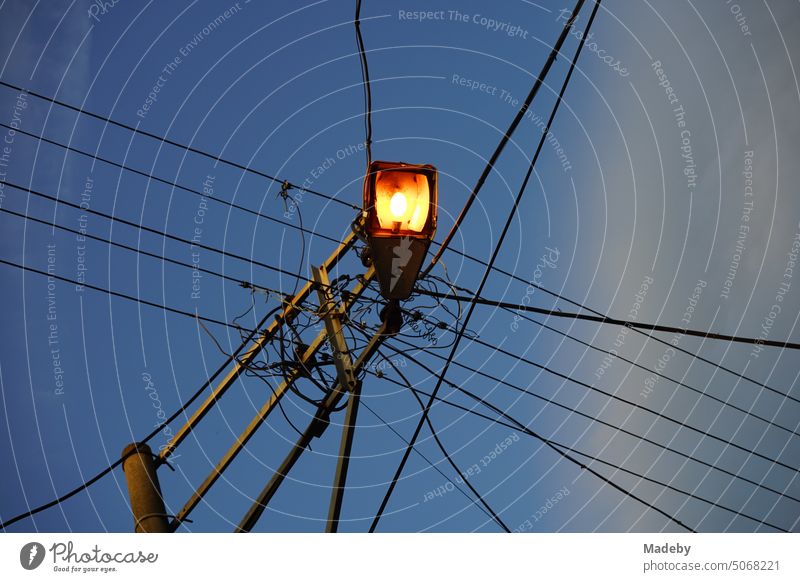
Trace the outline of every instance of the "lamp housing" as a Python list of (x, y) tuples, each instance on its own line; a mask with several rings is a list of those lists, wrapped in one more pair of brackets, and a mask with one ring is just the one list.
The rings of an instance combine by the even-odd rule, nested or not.
[(436, 230), (438, 202), (437, 171), (431, 164), (419, 165), (400, 162), (373, 161), (370, 165), (364, 182), (363, 197), (364, 226), (383, 297), (392, 300), (407, 299), (411, 293)]

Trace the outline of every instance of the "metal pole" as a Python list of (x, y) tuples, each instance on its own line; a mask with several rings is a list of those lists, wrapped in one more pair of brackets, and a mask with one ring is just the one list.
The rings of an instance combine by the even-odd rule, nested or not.
[[(275, 407), (294, 381), (302, 374), (302, 370), (311, 360), (323, 344), (327, 336), (326, 332), (322, 330), (301, 356), (301, 365), (295, 370), (288, 372), (284, 381), (280, 384), (244, 430), (178, 513), (170, 525), (172, 531), (176, 530), (180, 524), (196, 506), (205, 494), (214, 484), (225, 469), (229, 466), (262, 424), (264, 420)], [(353, 288), (344, 301), (344, 308), (348, 309), (362, 294), (369, 285), (375, 274), (374, 268), (370, 268), (360, 281)]]
[(313, 279), (321, 284), (317, 290), (329, 342), (332, 348), (339, 385), (349, 392), (349, 397), (341, 439), (337, 466), (332, 488), (326, 531), (332, 533), (337, 532), (339, 522), (356, 423), (360, 393), (360, 383), (357, 379), (342, 328), (342, 320), (347, 314), (337, 306), (330, 290), (330, 283), (327, 271), (324, 267), (312, 267)]
[[(331, 409), (337, 405), (346, 392), (346, 388), (342, 388), (337, 380), (333, 389), (327, 396), (319, 408), (315, 417), (308, 426), (269, 481), (255, 502), (234, 531), (238, 533), (251, 531), (262, 514), (267, 505), (278, 489), (286, 476), (314, 437), (321, 436), (329, 423), (329, 416)], [(356, 372), (369, 361), (386, 337), (384, 324), (371, 339), (369, 343), (364, 349), (355, 363), (354, 368)]]
[(126, 477), (131, 507), (134, 519), (134, 533), (169, 533), (168, 518), (161, 493), (153, 454), (149, 446), (143, 443), (133, 443), (124, 448), (122, 454), (123, 462), (122, 467)]

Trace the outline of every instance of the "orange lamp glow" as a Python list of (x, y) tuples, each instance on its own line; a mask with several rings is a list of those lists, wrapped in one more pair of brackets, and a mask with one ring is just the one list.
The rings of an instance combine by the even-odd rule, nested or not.
[(432, 238), (436, 227), (437, 185), (437, 172), (433, 166), (377, 161), (371, 164), (364, 184), (364, 210), (367, 218), (366, 225), (367, 233), (372, 236), (412, 236), (416, 238)]

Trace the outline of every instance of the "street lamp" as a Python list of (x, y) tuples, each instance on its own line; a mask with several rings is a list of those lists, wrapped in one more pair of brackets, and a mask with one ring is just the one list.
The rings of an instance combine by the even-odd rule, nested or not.
[(370, 164), (364, 181), (363, 204), (365, 227), (371, 259), (375, 267), (382, 295), (393, 304), (410, 296), (436, 229), (437, 211), (437, 171), (432, 165), (418, 165), (395, 162), (375, 161)]

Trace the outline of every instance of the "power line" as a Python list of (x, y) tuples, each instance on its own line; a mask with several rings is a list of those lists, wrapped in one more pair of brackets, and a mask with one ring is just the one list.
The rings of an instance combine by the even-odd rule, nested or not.
[[(551, 439), (547, 439), (555, 445), (605, 465), (701, 501), (780, 531), (788, 531), (783, 528), (692, 493), (684, 491), (676, 487), (599, 458), (570, 446)], [(437, 401), (505, 427), (522, 430), (525, 434), (532, 436), (530, 429), (520, 421), (458, 384), (445, 380), (450, 387), (500, 414), (514, 424), (510, 424), (496, 418), (485, 415), (473, 409), (450, 401), (441, 397), (436, 397)], [(689, 456), (619, 428), (621, 432), (628, 434), (665, 449), (749, 483), (762, 488), (760, 484), (693, 458)], [(436, 374), (433, 370), (405, 352), (387, 344), (388, 348), (407, 358), (431, 374)], [(589, 416), (569, 408), (556, 402), (548, 401), (585, 417), (595, 422), (617, 429), (614, 425), (597, 420)], [(480, 371), (454, 362), (464, 368), (483, 375), (492, 380), (511, 386), (506, 382), (485, 374)], [(778, 495), (799, 502), (800, 500), (764, 486), (765, 489)], [(389, 377), (383, 377), (399, 386), (405, 385)], [(518, 387), (514, 388), (533, 396), (545, 399)], [(419, 389), (411, 387), (411, 389), (427, 396), (431, 395)]]
[[(438, 436), (437, 432), (428, 416), (426, 421), (434, 439), (445, 458), (456, 472), (463, 483), (465, 483), (488, 513), (492, 519), (507, 533), (511, 531), (495, 511), (491, 507), (481, 494), (477, 490), (468, 480), (449, 454)], [(417, 394), (413, 390), (412, 384), (391, 360), (387, 360), (398, 375), (410, 390), (420, 406), (424, 411), (424, 404)]]
[(356, 7), (355, 11), (354, 24), (360, 58), (362, 82), (364, 93), (364, 97), (365, 113), (364, 117), (365, 127), (365, 143), (367, 163), (368, 168), (372, 161), (372, 154), (371, 150), (372, 140), (372, 133), (371, 112), (372, 108), (371, 89), (367, 59), (361, 29), (360, 13), (361, 9), (361, 0), (356, 0)]
[(195, 319), (241, 331), (246, 331), (251, 333), (255, 330), (249, 330), (227, 322), (171, 307), (117, 291), (107, 289), (87, 283), (82, 283), (76, 280), (38, 269), (10, 261), (0, 258), (0, 263), (26, 271), (55, 279), (78, 286), (97, 291), (113, 296), (129, 300), (138, 303)]
[[(799, 400), (766, 384), (734, 370), (722, 364), (709, 359), (679, 346), (674, 345), (663, 339), (635, 328), (631, 328), (633, 332), (643, 336), (647, 340), (651, 340), (672, 348), (676, 351), (726, 372), (738, 378), (791, 400)], [(526, 280), (499, 267), (493, 266), (492, 270), (508, 277), (514, 280), (531, 286), (538, 290), (551, 296), (558, 300), (564, 301), (576, 307), (601, 317), (606, 317), (602, 313), (583, 304), (548, 289), (533, 281)], [(489, 265), (485, 261), (448, 247), (448, 250), (484, 266)]]
[[(257, 332), (279, 308), (275, 308), (263, 317), (255, 330), (250, 330), (247, 338), (208, 378), (178, 409), (138, 442), (147, 443), (188, 409), (195, 401), (228, 366), (236, 358), (247, 343), (253, 339)], [(99, 472), (91, 478), (68, 492), (47, 503), (38, 506), (14, 517), (0, 523), (0, 531), (17, 522), (37, 514), (45, 510), (60, 504), (90, 487), (123, 463), (128, 456), (123, 456)], [(11, 264), (6, 261), (0, 259), (2, 263)], [(161, 462), (167, 464), (166, 459)], [(135, 450), (129, 454), (135, 454)]]
[[(622, 355), (614, 354), (609, 350), (599, 347), (561, 330), (538, 321), (521, 313), (520, 318), (535, 324), (543, 328), (558, 334), (591, 349), (607, 355), (613, 355), (617, 358), (635, 367), (700, 395), (746, 415), (757, 419), (769, 425), (790, 433), (796, 436), (800, 436), (796, 430), (784, 426), (758, 414), (694, 387), (655, 370), (651, 370), (647, 367)], [(791, 400), (800, 401), (789, 395), (780, 394)], [(503, 307), (508, 313), (514, 313), (512, 309)], [(456, 284), (452, 287), (460, 288)]]
[[(567, 460), (575, 464), (584, 470), (592, 474), (619, 491), (625, 495), (637, 501), (660, 514), (676, 524), (693, 533), (693, 529), (674, 516), (651, 503), (637, 496), (616, 483), (609, 478), (569, 455), (556, 446), (548, 439), (529, 429), (527, 429), (534, 438), (536, 438)], [(487, 403), (485, 404), (502, 415), (506, 415), (501, 410)], [(479, 402), (486, 403), (483, 399), (475, 395), (471, 395)]]
[[(268, 220), (332, 242), (339, 243), (336, 238), (292, 224), (258, 212), (240, 205), (226, 201), (176, 183), (118, 163), (102, 157), (21, 129), (16, 129), (17, 133), (28, 136), (67, 150), (145, 177), (172, 187), (186, 191), (199, 196), (203, 196), (219, 203), (254, 215), (260, 218)], [(775, 389), (698, 355), (694, 355), (675, 345), (675, 349), (745, 380), (790, 399), (800, 401)], [(557, 298), (597, 314), (598, 312), (535, 284), (532, 284), (538, 289)], [(486, 262), (478, 258), (453, 248), (448, 248), (448, 250), (479, 264), (487, 266)], [(520, 282), (531, 284), (518, 276), (493, 265), (493, 270)], [(647, 337), (664, 344), (669, 345), (663, 339), (647, 335)], [(11, 129), (8, 125), (0, 123), (0, 126)], [(433, 241), (434, 245), (441, 246), (437, 241)], [(637, 330), (633, 330), (645, 336), (646, 335)]]
[[(255, 330), (248, 330), (208, 318), (204, 318), (151, 302), (145, 301), (129, 295), (108, 290), (88, 284), (76, 281), (50, 273), (1, 259), (0, 264), (5, 264), (42, 275), (65, 281), (91, 289), (100, 291), (134, 301), (196, 318), (233, 327), (239, 331), (249, 331), (249, 337), (245, 338), (235, 352), (227, 357), (226, 361), (209, 379), (185, 404), (181, 409), (166, 420), (141, 442), (147, 442), (188, 408), (206, 387), (231, 363), (257, 332), (276, 311), (282, 307), (283, 303), (262, 318)], [(92, 478), (66, 494), (50, 502), (0, 524), (0, 530), (18, 521), (62, 502), (89, 487), (122, 463), (125, 459), (123, 458), (110, 465)], [(273, 331), (268, 338), (265, 334), (265, 340), (272, 339)], [(167, 463), (164, 458), (161, 463)]]
[[(303, 228), (293, 224), (258, 212), (249, 208), (208, 195), (202, 192), (177, 183), (131, 167), (83, 150), (45, 137), (41, 135), (18, 128), (14, 130), (19, 134), (27, 136), (66, 150), (144, 177), (171, 187), (191, 193), (197, 196), (203, 196), (224, 205), (252, 214), (256, 216), (294, 229), (338, 244), (339, 240), (331, 236)], [(487, 263), (478, 258), (453, 248), (448, 248), (448, 250), (485, 267)], [(496, 266), (492, 270), (522, 282), (529, 283), (523, 279)], [(15, 129), (1, 122), (0, 126), (9, 129)], [(438, 247), (442, 244), (434, 240), (432, 244)], [(542, 289), (546, 294), (551, 292)], [(163, 141), (162, 137), (157, 138)]]
[[(87, 233), (83, 233), (78, 230), (53, 222), (20, 213), (0, 207), (0, 211), (20, 218), (85, 237), (86, 238), (114, 246), (145, 256), (193, 270), (212, 275), (224, 280), (235, 283), (241, 287), (263, 292), (278, 297), (282, 303), (291, 295), (263, 285), (253, 283), (243, 279), (238, 279), (198, 265), (187, 263), (115, 241)], [(127, 298), (124, 294), (115, 292), (62, 277), (57, 277), (67, 282)], [(202, 320), (239, 330), (248, 331), (238, 326), (200, 316)], [(168, 310), (195, 318), (194, 314), (170, 308), (166, 308), (159, 304), (151, 304), (155, 307), (160, 307)], [(298, 274), (288, 273), (300, 281), (309, 282)]]
[[(515, 425), (509, 427), (521, 430), (526, 434), (535, 438), (567, 460), (600, 479), (625, 495), (653, 510), (691, 532), (695, 531), (675, 517), (651, 503), (641, 498), (614, 482), (608, 477), (598, 472), (570, 455), (559, 449), (560, 446), (568, 450), (572, 449), (564, 445), (558, 445), (551, 440), (541, 435), (509, 416), (505, 412), (461, 387), (455, 384), (444, 380), (454, 388), (469, 396), (504, 417), (512, 420)], [(456, 405), (431, 393), (426, 393), (418, 389), (408, 386), (413, 391), (418, 391), (428, 396), (432, 400), (437, 400), (457, 407), (497, 423), (508, 425), (501, 422), (461, 406)], [(591, 455), (585, 454), (584, 456), (594, 459)], [(434, 372), (427, 367), (423, 366), (433, 374)], [(420, 365), (419, 361), (411, 360)]]
[[(404, 444), (408, 445), (408, 440), (404, 437), (387, 421), (365, 402), (360, 403), (379, 420), (384, 425), (392, 431)], [(452, 482), (448, 476), (434, 463), (415, 446), (414, 451), (432, 468), (438, 472), (443, 478), (448, 480), (448, 482)], [(454, 482), (454, 487), (472, 504), (482, 511), (489, 519), (493, 519), (491, 514), (482, 506), (473, 499), (462, 489)], [(398, 381), (396, 384), (402, 386)]]
[[(523, 196), (529, 179), (541, 151), (548, 132), (550, 128), (581, 52), (583, 42), (579, 42), (577, 49), (552, 110), (545, 129), (542, 133), (538, 145), (529, 165), (528, 170), (517, 194), (515, 200), (491, 257), (489, 264), (484, 272), (477, 290), (475, 296), (480, 296), (491, 272), (491, 268), (498, 256), (506, 235)], [(433, 398), (438, 392), (440, 388), (476, 306), (475, 302), (471, 301), (463, 322), (456, 336), (446, 362), (438, 377), (435, 387), (418, 423), (410, 443), (414, 443), (420, 432), (433, 402)], [(407, 448), (396, 471), (370, 527), (370, 532), (374, 532), (401, 475), (411, 450)], [(563, 30), (559, 42), (563, 41), (572, 26), (584, 0), (579, 0)], [(599, 6), (598, 0), (590, 16), (584, 35), (588, 33)], [(555, 58), (555, 48), (550, 58)], [(447, 246), (443, 244), (440, 251)], [(489, 171), (484, 171), (487, 176)], [(508, 136), (503, 137), (507, 140)]]
[[(258, 212), (246, 207), (211, 196), (204, 193), (152, 175), (84, 151), (17, 128), (17, 133), (25, 135), (108, 164), (165, 184), (217, 202), (224, 205), (243, 211), (264, 219), (298, 230), (303, 233), (316, 236), (332, 242), (339, 242), (333, 237), (312, 231)], [(686, 330), (664, 326), (657, 327), (651, 328), (656, 331), (682, 332), (688, 335), (694, 335), (711, 339), (719, 339), (761, 344), (773, 347), (784, 347), (796, 350), (800, 345), (796, 343), (751, 338), (731, 339), (731, 336)], [(561, 317), (569, 317), (573, 315), (558, 311), (542, 310), (528, 306), (520, 306), (495, 302), (481, 298), (477, 301), (482, 304), (501, 306), (513, 309), (531, 311)], [(652, 329), (641, 325), (626, 325), (632, 322), (600, 316), (596, 319), (580, 314), (577, 318), (645, 329)], [(485, 266), (486, 263), (470, 255), (454, 249), (448, 249), (464, 257), (469, 258)], [(524, 280), (493, 266), (494, 270), (523, 282)], [(574, 303), (561, 296), (554, 294), (543, 288), (539, 288), (543, 291), (569, 302)], [(713, 362), (708, 362), (726, 371), (737, 374)], [(8, 125), (0, 122), (0, 126), (11, 129)], [(757, 384), (757, 382), (741, 375), (741, 377)], [(323, 195), (329, 198), (334, 199), (329, 195)], [(369, 126), (371, 135), (371, 122)]]
[[(754, 486), (799, 503), (800, 499), (738, 474), (695, 457), (619, 426), (592, 416), (579, 410), (533, 392), (463, 363), (454, 360), (455, 365), (463, 369), (476, 374), (529, 396), (581, 417), (593, 423), (601, 425), (666, 451), (710, 469), (715, 470), (729, 477), (740, 480)], [(433, 370), (414, 357), (409, 355), (407, 351), (399, 349), (387, 343), (387, 347), (397, 353), (407, 358), (433, 375), (437, 374)], [(457, 390), (461, 390), (461, 386), (445, 379), (448, 385)], [(409, 347), (417, 347), (410, 343), (396, 338), (395, 341), (399, 341)], [(431, 353), (434, 357), (441, 360), (446, 359), (439, 354)]]
[[(41, 99), (67, 108), (100, 120), (152, 138), (176, 147), (188, 150), (221, 162), (237, 166), (213, 155), (197, 151), (161, 136), (135, 128), (46, 96), (0, 80), (0, 85), (29, 94)], [(197, 193), (188, 188), (117, 163), (90, 153), (85, 152), (77, 148), (59, 143), (39, 135), (33, 134), (21, 129), (16, 129), (17, 132), (92, 158), (97, 160), (147, 177), (173, 187)], [(356, 206), (345, 203), (328, 194), (299, 187), (290, 182), (271, 176), (261, 175), (275, 182), (286, 183), (291, 188), (305, 191), (332, 201), (345, 204), (354, 209), (361, 210)], [(446, 249), (486, 267), (486, 262), (456, 249)], [(510, 276), (522, 282), (526, 281), (498, 267), (493, 267), (497, 272)], [(312, 231), (304, 231), (337, 243), (338, 239)], [(297, 226), (281, 221), (277, 221), (293, 228), (298, 228)], [(253, 168), (238, 168), (257, 173)], [(264, 215), (259, 216), (272, 220), (278, 220)], [(244, 211), (255, 212), (245, 208), (237, 208)], [(432, 241), (435, 246), (442, 246), (436, 241)], [(225, 201), (217, 200), (224, 205)], [(0, 124), (4, 127), (9, 128), (4, 124)]]
[(432, 259), (430, 263), (423, 271), (421, 277), (426, 276), (440, 259), (442, 255), (449, 245), (467, 214), (509, 140), (531, 105), (560, 50), (574, 24), (575, 19), (580, 11), (585, 0), (578, 0), (571, 14), (544, 65), (536, 79), (529, 93), (509, 127), (498, 144), (472, 190), (465, 204), (443, 242), (441, 246)]
[(31, 189), (6, 181), (6, 186), (22, 191), (47, 200), (102, 217), (111, 221), (116, 222), (178, 242), (213, 252), (228, 257), (234, 258), (253, 265), (259, 266), (268, 270), (294, 278), (304, 282), (310, 282), (307, 278), (297, 273), (293, 273), (258, 260), (215, 248), (215, 247), (197, 241), (193, 241), (180, 237), (118, 217), (113, 216), (91, 208), (82, 208), (77, 204)]
[[(154, 175), (119, 163), (82, 150), (21, 129), (15, 129), (18, 134), (24, 135), (89, 158), (137, 175), (144, 177), (148, 179), (192, 194), (247, 213), (262, 219), (295, 229), (302, 233), (312, 235), (339, 244), (337, 239), (270, 216), (236, 203), (227, 201), (204, 192), (181, 185)], [(0, 127), (14, 129), (1, 122)]]
[[(639, 328), (654, 331), (661, 331), (705, 338), (756, 344), (793, 349), (800, 348), (800, 344), (773, 340), (764, 340), (760, 338), (746, 338), (685, 329), (669, 326), (655, 325), (616, 319), (603, 316), (593, 316), (545, 309), (532, 306), (519, 305), (477, 297), (476, 302), (480, 304), (499, 307), (509, 310), (524, 311), (557, 317), (571, 318), (623, 326), (630, 328)], [(336, 239), (273, 218), (239, 205), (230, 203), (205, 194), (207, 198), (255, 215), (332, 241)], [(200, 196), (204, 196), (201, 192), (175, 184), (108, 160), (97, 158), (104, 162), (118, 167), (187, 191)], [(440, 293), (427, 290), (418, 290), (419, 293), (439, 298), (469, 301), (468, 297)], [(18, 132), (87, 156), (93, 155), (27, 132), (20, 130)], [(792, 400), (800, 400), (773, 389), (772, 390)], [(0, 126), (9, 128), (6, 124), (0, 123)]]
[(522, 305), (483, 298), (479, 296), (463, 296), (419, 289), (418, 293), (444, 299), (450, 299), (458, 301), (473, 301), (478, 304), (525, 312), (535, 313), (548, 316), (582, 320), (633, 328), (698, 337), (725, 341), (790, 349), (800, 349), (800, 343), (785, 341), (743, 337), (704, 331), (694, 330), (670, 326), (617, 319), (604, 316), (599, 316), (548, 309), (527, 305)]
[[(256, 330), (249, 329), (220, 320), (175, 308), (120, 292), (108, 289), (24, 265), (1, 259), (0, 263), (15, 267), (22, 270), (49, 277), (68, 283), (134, 302), (191, 318), (197, 320), (215, 324), (242, 332), (254, 333)], [(281, 297), (281, 306), (285, 303), (286, 294), (274, 290), (235, 279), (221, 274), (211, 270), (207, 270), (141, 250), (123, 244), (93, 236), (86, 233), (85, 237), (98, 240), (148, 256), (158, 258), (167, 262), (200, 270), (237, 283), (248, 288), (263, 290)], [(7, 213), (70, 232), (78, 232), (70, 228), (5, 209), (0, 208), (0, 212)]]
[(305, 188), (239, 163), (224, 159), (218, 155), (211, 154), (197, 148), (185, 145), (175, 141), (92, 112), (86, 110), (67, 103), (4, 81), (0, 80), (1, 85), (19, 92), (23, 92), (37, 98), (104, 122), (190, 152), (229, 166), (267, 179), (280, 184), (287, 184), (293, 188), (359, 211), (360, 207), (311, 189)]
[[(87, 482), (86, 486), (90, 485), (92, 483), (104, 475), (106, 473), (103, 473), (96, 478)], [(1, 526), (0, 527), (4, 527), (7, 525), (9, 525), (15, 521), (17, 521), (16, 517), (14, 520), (9, 520), (11, 521), (7, 522)], [(472, 369), (467, 366), (464, 366), (457, 362), (455, 363), (458, 365), (464, 367), (467, 369), (471, 369), (472, 371), (476, 371), (480, 373), (479, 371)], [(45, 509), (48, 507), (52, 507), (52, 503), (51, 505), (44, 506), (38, 510), (33, 511), (37, 512), (40, 510)], [(140, 301), (135, 298), (128, 296), (123, 296), (126, 298), (135, 301)], [(409, 356), (404, 352), (399, 352), (413, 360), (411, 361), (417, 361)], [(456, 385), (449, 382), (447, 383), (451, 385), (455, 388), (460, 388)], [(152, 306), (158, 307), (163, 309), (163, 306), (158, 305), (154, 305)], [(105, 290), (97, 288), (95, 289), (106, 292), (106, 290)], [(388, 346), (393, 350), (397, 351), (396, 349), (391, 346)], [(192, 402), (190, 401), (185, 405), (187, 406)], [(79, 488), (75, 493), (76, 493), (83, 488)], [(19, 518), (20, 519), (21, 519), (26, 516), (24, 515)], [(47, 274), (45, 273), (39, 271), (39, 273), (43, 274)], [(186, 313), (186, 315), (192, 316), (192, 314), (190, 314)], [(607, 425), (613, 428), (616, 428), (611, 425)], [(533, 395), (538, 397), (538, 395), (532, 394)], [(116, 466), (120, 463), (118, 463), (113, 466)], [(731, 474), (733, 476), (738, 477), (738, 476)], [(7, 264), (6, 260), (1, 262), (6, 262)], [(523, 391), (525, 390), (523, 389), (519, 389)], [(491, 378), (493, 377), (486, 375)], [(720, 471), (721, 469), (716, 468)], [(159, 431), (156, 431), (156, 435), (157, 433)], [(585, 454), (580, 452), (579, 452), (581, 454)], [(777, 492), (775, 492), (779, 494), (781, 493)], [(599, 422), (603, 422), (601, 421), (596, 421)], [(30, 269), (28, 270), (32, 270), (34, 269)], [(404, 342), (402, 343), (406, 343), (408, 342)], [(436, 357), (440, 357), (442, 356), (438, 356)], [(557, 404), (559, 403), (555, 403), (553, 404)], [(626, 432), (628, 431), (624, 431), (622, 432)], [(654, 443), (652, 444), (656, 444), (658, 443)], [(744, 517), (748, 517), (750, 516), (746, 516)], [(769, 525), (771, 524), (767, 524), (765, 525)], [(776, 526), (772, 526), (770, 527), (774, 527)], [(91, 286), (88, 287), (92, 288)], [(419, 362), (416, 363), (420, 364)], [(493, 379), (497, 380), (496, 378)], [(691, 457), (687, 457), (690, 458), (691, 460)], [(242, 328), (237, 328), (240, 329)], [(213, 381), (213, 376), (212, 379)], [(692, 459), (695, 460), (697, 459)]]
[[(647, 340), (651, 340), (672, 348), (676, 351), (726, 372), (740, 379), (784, 397), (800, 402), (800, 400), (784, 393), (766, 384), (734, 370), (722, 364), (714, 361), (676, 345), (674, 346), (669, 342), (661, 338), (635, 328), (630, 328), (633, 332), (643, 336)], [(527, 280), (515, 274), (496, 266), (491, 266), (492, 271), (502, 274), (513, 280), (530, 286), (554, 298), (601, 317), (606, 317), (604, 314), (581, 303), (546, 288), (534, 281)], [(447, 250), (484, 267), (488, 266), (487, 262), (481, 259), (448, 246)], [(434, 245), (439, 244), (433, 240)]]
[[(78, 235), (93, 240), (121, 248), (145, 256), (207, 274), (212, 275), (246, 288), (257, 288), (284, 299), (288, 296), (284, 293), (267, 287), (253, 284), (247, 281), (235, 278), (198, 265), (182, 262), (178, 260), (146, 251), (129, 245), (80, 231), (63, 225), (20, 213), (4, 208), (0, 208), (0, 212), (6, 213), (30, 221)], [(77, 281), (76, 284), (82, 285)]]
[[(554, 445), (587, 458), (594, 462), (601, 464), (651, 483), (705, 503), (714, 507), (782, 532), (788, 532), (789, 530), (761, 519), (677, 487), (600, 458), (565, 444), (549, 439)], [(529, 429), (519, 420), (504, 412), (503, 416), (510, 421), (505, 421), (479, 412), (474, 409), (458, 404), (437, 396), (436, 400), (446, 405), (512, 430), (519, 430), (528, 436), (532, 436)], [(425, 396), (431, 396), (428, 392), (411, 386), (411, 390)], [(385, 376), (383, 378), (400, 387), (405, 387), (403, 383)], [(454, 385), (457, 390), (462, 391), (461, 387)]]
[[(96, 215), (111, 221), (116, 222), (184, 244), (213, 252), (222, 256), (236, 259), (284, 275), (291, 277), (303, 283), (313, 283), (320, 286), (325, 286), (321, 283), (310, 281), (307, 277), (261, 261), (219, 249), (210, 245), (176, 236), (157, 229), (140, 224), (90, 208), (84, 208), (79, 205), (33, 189), (17, 185), (11, 182), (5, 182), (5, 185), (14, 189), (26, 192), (38, 197), (85, 212)], [(257, 286), (249, 284), (253, 287), (271, 291), (268, 287)], [(52, 227), (56, 224), (47, 223)]]
[[(174, 142), (170, 142), (164, 139), (165, 143), (172, 143), (172, 145), (176, 145), (179, 147), (183, 147), (185, 146), (180, 146), (180, 144), (175, 144)], [(142, 133), (145, 135), (149, 135), (152, 137), (156, 137), (157, 139), (161, 139), (162, 138), (157, 138), (158, 137), (151, 134), (147, 134), (146, 132), (139, 132)], [(360, 0), (358, 0), (358, 4), (357, 13), (358, 15), (358, 9), (360, 9)], [(274, 178), (273, 178), (269, 176), (264, 176), (276, 181), (278, 179)], [(493, 270), (493, 266), (491, 265), (489, 265), (489, 270)], [(185, 148), (190, 151), (196, 151), (191, 148)], [(209, 157), (213, 157), (209, 155), (211, 154), (204, 154), (202, 155), (206, 155)], [(173, 262), (175, 262), (165, 258), (162, 260), (167, 260)], [(362, 51), (362, 56), (363, 54), (363, 44), (361, 49)], [(120, 220), (118, 219), (114, 219), (113, 217), (110, 219), (115, 220)], [(604, 321), (604, 323), (607, 323), (611, 321), (609, 321)], [(297, 275), (289, 274), (296, 277), (297, 277)], [(32, 93), (34, 96), (38, 96), (36, 94)], [(106, 241), (112, 244), (111, 241)], [(370, 128), (370, 135), (371, 133), (371, 126)], [(370, 140), (368, 137), (368, 144)], [(250, 209), (246, 209), (242, 208), (245, 210), (249, 210)], [(163, 236), (168, 236), (166, 235), (165, 235), (162, 233)], [(360, 30), (359, 32), (359, 38), (360, 36)], [(2, 84), (6, 85), (8, 84), (4, 83)], [(191, 316), (193, 315), (191, 314), (187, 314)], [(428, 419), (428, 423), (430, 424), (430, 422)], [(444, 248), (444, 246), (442, 249), (443, 252)], [(786, 346), (780, 346), (783, 347), (788, 347)], [(358, 28), (358, 23), (356, 25)], [(80, 111), (83, 113), (86, 113), (82, 111)], [(103, 290), (98, 288), (98, 290)], [(236, 327), (238, 328), (236, 329), (242, 329), (240, 328)], [(245, 169), (247, 168), (243, 168), (241, 169)], [(39, 220), (35, 219), (33, 220), (37, 220), (37, 221)], [(176, 264), (180, 264), (182, 263), (178, 263)], [(608, 319), (610, 318), (606, 318), (604, 319)], [(218, 323), (220, 322), (216, 322), (214, 323)], [(463, 334), (463, 330), (462, 328), (462, 332)], [(731, 341), (735, 341), (737, 340), (733, 340)], [(138, 133), (138, 130), (134, 130), (137, 131)], [(365, 63), (364, 63), (365, 65), (367, 64)], [(223, 160), (222, 160), (223, 162), (225, 161)], [(250, 211), (250, 212), (254, 212), (252, 211)], [(300, 230), (303, 231), (303, 229)], [(462, 256), (464, 256), (463, 253)], [(186, 265), (184, 264), (183, 264), (184, 266)], [(90, 286), (89, 286), (90, 288), (92, 287)], [(20, 216), (22, 215), (17, 215)], [(268, 218), (270, 217), (265, 217)], [(41, 222), (43, 221), (38, 221)], [(245, 259), (248, 260), (250, 259)], [(712, 336), (707, 336), (710, 337)], [(200, 153), (202, 153), (201, 151)], [(122, 167), (121, 165), (120, 167)], [(16, 214), (15, 212), (14, 214)], [(259, 216), (261, 216), (260, 214)], [(280, 222), (279, 220), (278, 222)], [(128, 248), (130, 248), (129, 246)], [(219, 275), (218, 273), (217, 275)], [(220, 276), (222, 276), (221, 274)], [(157, 304), (156, 306), (158, 306)], [(768, 343), (767, 345), (769, 345)], [(163, 309), (163, 306), (162, 307)]]
[(724, 510), (733, 514), (738, 517), (746, 518), (760, 525), (766, 526), (784, 533), (789, 533), (790, 530), (751, 515), (740, 510), (734, 509), (691, 492), (687, 491), (665, 482), (645, 476), (624, 467), (619, 466), (562, 444), (553, 442), (557, 446), (573, 452), (589, 459), (593, 462), (599, 463), (637, 478), (646, 481), (696, 500), (703, 502), (713, 507)]
[[(191, 396), (180, 409), (168, 418), (140, 442), (146, 443), (172, 422), (190, 406), (200, 395), (227, 367), (253, 338), (270, 317), (282, 307), (283, 303), (265, 315), (258, 324), (255, 329), (251, 330), (210, 318), (201, 316), (142, 299), (126, 294), (106, 289), (86, 283), (81, 283), (77, 281), (51, 273), (2, 259), (0, 263), (15, 267), (25, 271), (31, 272), (70, 283), (142, 304), (205, 321), (233, 328), (240, 332), (248, 332), (248, 336), (244, 338), (241, 344), (209, 378), (196, 393)], [(124, 456), (101, 471), (93, 477), (76, 488), (52, 501), (8, 520), (0, 524), (1, 529), (65, 501), (80, 492), (91, 486), (124, 462)], [(166, 459), (160, 462), (166, 463)]]
[(596, 387), (527, 358), (520, 356), (491, 343), (472, 337), (472, 342), (485, 347), (515, 360), (523, 362), (564, 380), (619, 401), (639, 410), (644, 411), (708, 438), (742, 451), (794, 472), (800, 472), (799, 468), (754, 451), (706, 431), (687, 424), (668, 415), (654, 410), (630, 400)]

